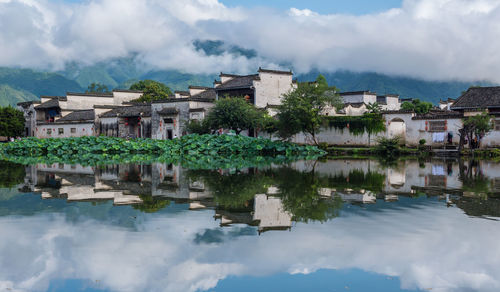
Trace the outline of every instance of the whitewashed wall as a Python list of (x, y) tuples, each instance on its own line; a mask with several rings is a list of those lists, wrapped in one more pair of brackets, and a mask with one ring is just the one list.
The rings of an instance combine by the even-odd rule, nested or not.
[[(95, 134), (94, 123), (65, 124), (53, 123), (51, 124), (41, 125), (37, 125), (35, 129), (35, 137), (40, 138), (62, 138), (73, 137), (94, 136)], [(59, 130), (60, 128), (64, 129), (64, 134), (59, 134)], [(50, 135), (46, 133), (48, 133), (48, 129), (52, 129), (52, 133)], [(71, 128), (75, 128), (75, 133), (71, 133)]]
[(260, 80), (254, 81), (255, 93), (255, 106), (259, 108), (264, 108), (269, 104), (273, 105), (277, 105), (281, 104), (281, 96), (287, 93), (292, 90), (293, 86), (292, 74), (281, 74), (265, 72), (260, 72), (259, 74)]

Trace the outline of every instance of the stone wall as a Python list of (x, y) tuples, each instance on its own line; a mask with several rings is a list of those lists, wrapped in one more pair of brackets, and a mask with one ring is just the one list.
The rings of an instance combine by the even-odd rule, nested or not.
[[(152, 139), (168, 139), (167, 130), (172, 130), (173, 136), (179, 137), (183, 135), (187, 132), (186, 126), (189, 121), (189, 101), (180, 101), (176, 102), (154, 103), (152, 105), (152, 115), (151, 119), (152, 127)], [(165, 108), (175, 108), (178, 113), (173, 115), (165, 116), (161, 116), (157, 113)], [(164, 118), (171, 118), (175, 121), (173, 125), (168, 125), (164, 123)]]

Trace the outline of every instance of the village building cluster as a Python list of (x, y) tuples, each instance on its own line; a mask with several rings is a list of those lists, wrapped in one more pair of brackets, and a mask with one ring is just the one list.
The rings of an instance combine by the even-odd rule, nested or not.
[[(133, 102), (142, 96), (143, 92), (128, 90), (114, 90), (109, 93), (68, 93), (64, 96), (41, 96), (40, 101), (18, 103), (18, 108), (24, 112), (25, 120), (25, 135), (41, 138), (96, 136), (100, 135), (129, 138), (173, 139), (187, 134), (188, 121), (204, 119), (216, 100), (227, 97), (242, 97), (258, 108), (266, 109), (271, 116), (275, 116), (283, 95), (293, 90), (298, 85), (291, 71), (270, 70), (259, 68), (258, 73), (250, 75), (220, 74), (219, 79), (214, 81), (213, 87), (189, 86), (188, 91), (176, 91), (169, 99), (154, 101), (150, 103), (139, 103)], [(460, 142), (458, 132), (462, 127), (462, 118), (486, 111), (495, 118), (500, 115), (500, 87), (472, 87), (456, 100), (448, 99), (442, 101), (427, 114), (418, 114), (412, 111), (401, 110), (401, 106), (404, 101), (411, 101), (392, 94), (379, 95), (372, 91), (339, 92), (344, 104), (343, 109), (329, 108), (322, 114), (332, 116), (360, 116), (369, 111), (368, 106), (375, 103), (379, 105), (386, 122), (386, 132), (375, 135), (389, 138), (399, 136), (406, 145), (416, 146), (424, 139), (426, 145), (437, 146), (456, 145)], [(375, 138), (368, 135), (351, 135), (348, 131), (326, 128), (319, 133), (317, 138), (321, 142), (337, 145), (369, 146)], [(494, 130), (482, 140), (482, 146), (488, 147), (500, 146), (500, 117), (495, 122)], [(292, 140), (298, 143), (310, 143), (305, 135), (298, 134)], [(263, 137), (267, 133), (257, 133)]]

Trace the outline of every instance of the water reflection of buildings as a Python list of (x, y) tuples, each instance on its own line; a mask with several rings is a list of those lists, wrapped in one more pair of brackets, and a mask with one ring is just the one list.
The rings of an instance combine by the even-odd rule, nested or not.
[[(171, 164), (154, 163), (150, 165), (111, 165), (92, 167), (62, 164), (40, 164), (26, 167), (26, 176), (22, 191), (38, 193), (43, 199), (65, 199), (69, 202), (80, 201), (112, 201), (114, 205), (144, 204), (144, 196), (172, 200), (178, 203), (189, 204), (189, 210), (214, 209), (214, 218), (223, 226), (238, 224), (246, 224), (257, 227), (260, 232), (271, 230), (286, 230), (291, 228), (295, 215), (285, 209), (277, 187), (268, 187), (266, 191), (258, 191), (235, 208), (220, 205), (203, 177), (195, 179), (187, 174), (187, 170)], [(391, 202), (398, 201), (402, 196), (413, 197), (422, 195), (438, 197), (450, 205), (454, 204), (470, 215), (500, 215), (500, 200), (490, 200), (487, 204), (481, 205), (483, 201), (476, 201), (481, 192), (487, 193), (487, 198), (500, 196), (500, 164), (484, 161), (472, 164), (449, 160), (438, 159), (425, 162), (413, 160), (400, 162), (394, 165), (385, 165), (373, 160), (332, 160), (324, 162), (296, 162), (291, 167), (299, 173), (312, 173), (319, 181), (318, 197), (324, 200), (339, 198), (343, 201), (353, 204), (372, 204), (380, 200)], [(279, 166), (267, 175), (275, 180), (273, 171), (278, 171)], [(290, 180), (285, 176), (280, 180)]]
[(188, 203), (190, 210), (209, 209), (215, 209), (214, 218), (220, 220), (220, 225), (225, 226), (233, 224), (246, 224), (258, 227), (259, 232), (270, 230), (282, 230), (291, 228), (292, 215), (285, 211), (280, 198), (271, 196), (278, 190), (271, 187), (267, 194), (256, 194), (253, 200), (249, 200), (247, 208), (241, 209), (221, 208), (214, 203), (213, 195), (202, 180), (193, 180), (187, 177), (183, 168), (172, 164), (155, 163), (151, 165), (128, 164), (124, 165), (107, 165), (94, 167), (77, 165), (61, 164), (39, 164), (26, 167), (26, 174), (25, 181), (20, 190), (24, 192), (33, 192), (40, 195), (42, 199), (65, 199), (69, 202), (84, 201), (91, 202), (109, 200), (115, 205), (143, 204), (142, 196), (150, 196), (172, 200), (178, 203)]

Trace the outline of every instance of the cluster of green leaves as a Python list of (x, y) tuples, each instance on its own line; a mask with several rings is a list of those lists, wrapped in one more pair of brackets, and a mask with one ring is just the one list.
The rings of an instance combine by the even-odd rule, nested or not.
[(217, 101), (214, 107), (210, 111), (203, 123), (205, 129), (216, 130), (221, 128), (234, 130), (237, 134), (244, 130), (263, 128), (266, 115), (265, 111), (258, 109), (243, 98), (235, 97), (230, 98), (223, 98)]
[(433, 106), (433, 104), (429, 102), (421, 101), (419, 99), (415, 99), (411, 101), (413, 102), (403, 102), (401, 105), (401, 109), (406, 110), (411, 110), (417, 113), (418, 114), (424, 114), (429, 112)]
[(9, 106), (7, 107), (0, 107), (0, 136), (12, 137), (21, 136), (23, 135), (25, 123), (24, 116), (22, 112)]
[[(493, 126), (492, 117), (488, 113), (484, 112), (481, 114), (467, 117), (463, 119), (463, 128), (459, 132), (462, 136), (467, 137), (469, 142), (469, 146), (473, 146), (471, 144), (474, 138), (477, 138), (479, 144), (486, 134), (493, 130)], [(461, 145), (463, 140), (461, 139)]]
[(168, 99), (172, 94), (171, 89), (164, 84), (160, 82), (147, 79), (149, 80), (142, 80), (135, 83), (130, 86), (130, 90), (135, 90), (142, 91), (143, 95), (138, 99), (134, 101), (141, 102), (149, 102), (157, 100), (161, 100)]
[(187, 132), (191, 134), (201, 134), (199, 135), (205, 134), (209, 134), (212, 132), (208, 123), (208, 119), (204, 119), (200, 121), (198, 120), (191, 120), (187, 123), (186, 128)]
[(196, 162), (203, 161), (208, 163), (221, 157), (230, 157), (235, 154), (250, 157), (264, 156), (305, 157), (311, 157), (323, 155), (324, 151), (312, 146), (302, 146), (290, 143), (260, 138), (254, 138), (236, 135), (201, 135), (193, 134), (184, 136), (178, 139), (170, 140), (137, 139), (131, 140), (109, 137), (52, 138), (46, 139), (28, 138), (9, 143), (1, 148), (2, 153), (12, 156), (37, 157), (51, 155), (69, 159), (76, 157), (87, 157), (97, 154), (105, 158), (117, 155), (143, 154), (144, 155), (153, 154), (165, 160), (191, 160)]
[(324, 118), (328, 126), (341, 130), (348, 128), (350, 134), (357, 135), (361, 135), (365, 133), (371, 134), (375, 134), (386, 131), (385, 122), (381, 114), (373, 113), (367, 113), (361, 116), (329, 116)]
[(393, 158), (398, 155), (399, 155), (401, 151), (400, 142), (401, 141), (400, 137), (397, 136), (392, 138), (380, 137), (377, 142), (379, 142), (378, 143), (375, 149), (378, 154), (379, 154), (386, 157)]
[(343, 107), (342, 98), (337, 94), (338, 90), (334, 87), (330, 87), (323, 76), (319, 75), (315, 82), (299, 83), (296, 89), (284, 95), (282, 99), (282, 103), (278, 108), (278, 121), (276, 126), (280, 137), (287, 139), (301, 132), (310, 135), (317, 145), (316, 135), (323, 123), (322, 113), (329, 105), (338, 109)]

